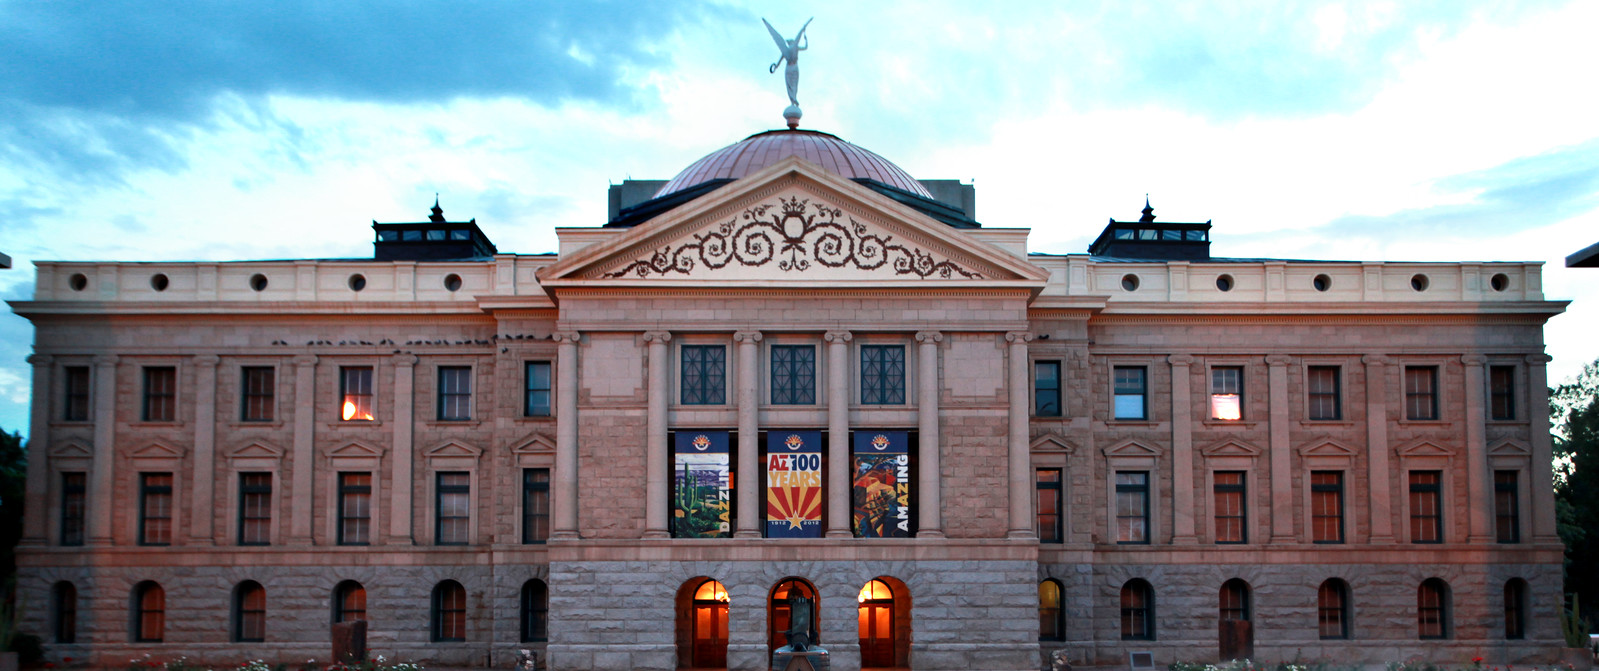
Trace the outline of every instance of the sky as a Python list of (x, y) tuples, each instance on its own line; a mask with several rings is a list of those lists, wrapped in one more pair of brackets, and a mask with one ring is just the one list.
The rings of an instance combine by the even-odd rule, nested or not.
[[(1410, 261), (1540, 261), (1546, 298), (1576, 301), (1546, 326), (1551, 384), (1573, 376), (1599, 356), (1599, 269), (1566, 269), (1563, 258), (1599, 240), (1599, 100), (1596, 2), (973, 3), (967, 2), (618, 3), (275, 0), (271, 2), (0, 1), (0, 250), (15, 262), (0, 274), (0, 299), (26, 300), (33, 294), (33, 260), (216, 260), (371, 257), (371, 221), (422, 221), (436, 194), (451, 221), (475, 218), (503, 253), (552, 253), (556, 227), (604, 224), (607, 185), (627, 179), (667, 179), (705, 153), (783, 124), (784, 76), (767, 71), (778, 54), (760, 19), (790, 34), (812, 16), (799, 87), (804, 127), (827, 131), (882, 155), (919, 178), (953, 178), (977, 185), (977, 219), (989, 227), (1030, 227), (1033, 252), (1082, 254), (1108, 218), (1135, 219), (1147, 195), (1162, 221), (1212, 221), (1217, 256)], [(6, 311), (0, 315), (0, 429), (27, 432), (30, 323)]]

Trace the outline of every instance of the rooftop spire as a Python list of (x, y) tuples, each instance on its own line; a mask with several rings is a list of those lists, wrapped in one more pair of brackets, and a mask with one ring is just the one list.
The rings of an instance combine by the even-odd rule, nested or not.
[(435, 197), (435, 202), (431, 210), (430, 221), (436, 223), (443, 223), (446, 221), (443, 215), (443, 211), (439, 204), (438, 194), (436, 192)]
[(1142, 223), (1149, 223), (1154, 221), (1155, 217), (1153, 213), (1153, 209), (1150, 204), (1148, 195), (1146, 192), (1146, 204), (1142, 211), (1142, 216), (1139, 221)]

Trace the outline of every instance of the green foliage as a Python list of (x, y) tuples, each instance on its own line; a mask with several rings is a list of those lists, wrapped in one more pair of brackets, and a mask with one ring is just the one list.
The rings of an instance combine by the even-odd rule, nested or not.
[(1599, 529), (1599, 360), (1587, 365), (1577, 379), (1551, 389), (1550, 408), (1557, 480), (1556, 493), (1558, 531), (1566, 546), (1566, 569), (1565, 592), (1588, 596), (1590, 603), (1599, 598), (1599, 536), (1591, 532)]
[(1560, 621), (1562, 633), (1568, 647), (1575, 648), (1587, 648), (1589, 644), (1589, 637), (1590, 629), (1588, 624), (1581, 616), (1579, 600), (1579, 595), (1573, 593), (1570, 598), (1570, 608), (1562, 607)]

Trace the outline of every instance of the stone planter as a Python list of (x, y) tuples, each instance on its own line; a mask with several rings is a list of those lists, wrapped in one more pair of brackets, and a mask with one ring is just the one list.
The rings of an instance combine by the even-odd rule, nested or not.
[(1561, 648), (1561, 654), (1560, 661), (1565, 664), (1569, 664), (1575, 671), (1590, 671), (1593, 667), (1594, 655), (1592, 651), (1586, 648)]

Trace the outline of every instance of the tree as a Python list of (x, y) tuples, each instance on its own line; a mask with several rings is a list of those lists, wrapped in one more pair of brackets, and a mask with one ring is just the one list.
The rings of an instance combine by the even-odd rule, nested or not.
[(1599, 604), (1599, 359), (1587, 365), (1575, 381), (1560, 385), (1551, 391), (1551, 417), (1555, 459), (1557, 512), (1559, 520), (1559, 532), (1566, 546), (1565, 592), (1580, 594), (1582, 603)]
[(0, 430), (0, 581), (15, 574), (15, 548), (21, 536), (26, 470), (26, 454), (20, 434)]

